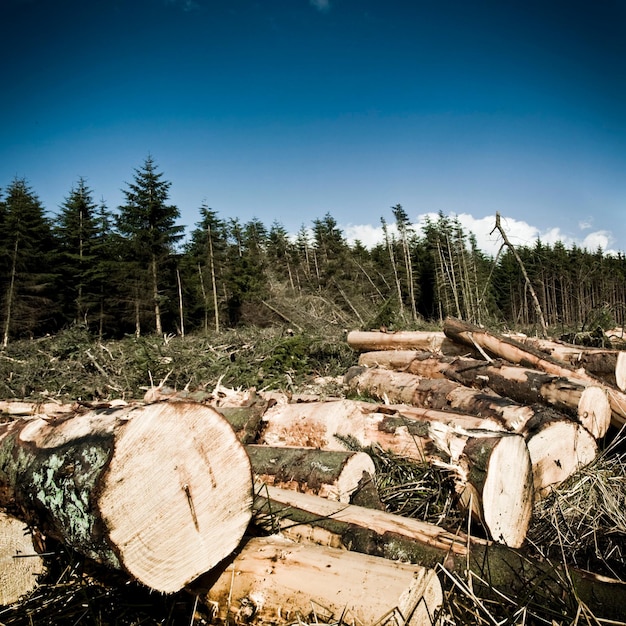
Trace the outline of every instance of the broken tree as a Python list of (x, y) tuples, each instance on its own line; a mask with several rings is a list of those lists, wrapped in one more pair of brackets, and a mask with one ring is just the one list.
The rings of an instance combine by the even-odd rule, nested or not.
[(248, 455), (228, 423), (212, 408), (190, 403), (160, 403), (151, 405), (99, 410), (53, 420), (42, 418), (17, 420), (0, 425), (0, 504), (19, 514), (32, 526), (94, 560), (125, 571), (144, 585), (163, 592), (176, 592), (229, 555), (238, 545), (251, 517), (252, 495), (252, 473)]

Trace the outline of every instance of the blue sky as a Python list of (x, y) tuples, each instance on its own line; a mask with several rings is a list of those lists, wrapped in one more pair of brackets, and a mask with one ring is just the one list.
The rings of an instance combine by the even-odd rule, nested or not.
[(25, 177), (53, 214), (81, 175), (112, 210), (124, 200), (121, 190), (150, 153), (171, 185), (171, 200), (181, 209), (183, 224), (193, 227), (204, 200), (224, 218), (260, 219), (269, 226), (275, 219), (292, 232), (329, 212), (351, 237), (375, 238), (381, 216), (392, 222), (390, 207), (400, 202), (415, 223), (426, 213), (457, 214), (482, 237), (493, 228), (495, 211), (501, 211), (511, 235), (520, 243), (531, 243), (534, 238), (626, 251), (626, 0), (523, 0), (257, 0), (1, 0), (0, 5), (0, 120), (0, 187), (6, 187), (14, 177)]

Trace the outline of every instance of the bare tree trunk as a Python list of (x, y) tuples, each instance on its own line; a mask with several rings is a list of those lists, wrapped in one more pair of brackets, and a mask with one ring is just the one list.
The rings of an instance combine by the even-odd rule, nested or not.
[(538, 369), (557, 376), (570, 377), (589, 382), (604, 389), (609, 399), (612, 413), (611, 423), (619, 429), (626, 423), (626, 393), (603, 383), (580, 369), (576, 370), (549, 356), (505, 337), (498, 336), (485, 330), (450, 317), (445, 323), (444, 331), (449, 338), (460, 343), (480, 348), (485, 352), (522, 366)]
[(249, 445), (245, 447), (250, 458), (255, 476), (265, 484), (295, 490), (302, 493), (310, 493), (340, 502), (349, 503), (352, 495), (358, 488), (364, 473), (371, 478), (376, 471), (371, 457), (364, 452), (323, 450), (315, 448), (286, 447), (276, 447), (264, 445)]
[(589, 608), (595, 618), (621, 620), (626, 602), (626, 585), (620, 581), (597, 577), (561, 563), (531, 558), (521, 550), (516, 550), (459, 533), (452, 534), (437, 526), (397, 515), (333, 502), (314, 496), (269, 487), (259, 492), (255, 499), (255, 522), (263, 526), (277, 521), (283, 533), (300, 541), (329, 545), (395, 560), (400, 559), (427, 567), (443, 566), (449, 572), (471, 572), (474, 592), (502, 603), (502, 596), (526, 598), (530, 609), (558, 604), (571, 595), (572, 585), (578, 598)]
[(183, 295), (182, 290), (181, 278), (179, 269), (177, 267), (176, 271), (178, 291), (179, 301), (179, 311), (180, 329), (181, 337), (185, 337), (184, 320)]
[(215, 271), (215, 267), (214, 254), (213, 250), (211, 233), (210, 226), (207, 226), (208, 234), (209, 250), (211, 274), (212, 286), (213, 299), (215, 320), (215, 332), (219, 334), (219, 314), (217, 292), (217, 287)]
[(376, 367), (413, 374), (427, 378), (445, 378), (476, 389), (489, 389), (500, 395), (527, 406), (539, 403), (547, 404), (576, 418), (599, 440), (605, 435), (611, 423), (611, 409), (608, 397), (602, 386), (572, 377), (557, 376), (540, 371), (500, 362), (491, 363), (469, 358), (435, 356), (430, 353), (402, 350), (361, 353), (358, 365)]
[(535, 311), (540, 321), (544, 338), (548, 336), (548, 327), (544, 317), (544, 315), (534, 289), (526, 271), (525, 267), (515, 248), (508, 238), (508, 237), (501, 225), (500, 213), (496, 211), (496, 223), (494, 228), (492, 231), (498, 230), (503, 238), (504, 243), (512, 252), (521, 270), (525, 280), (525, 282), (533, 300)]
[(252, 622), (261, 626), (283, 623), (319, 623), (317, 618), (323, 618), (324, 623), (363, 624), (401, 623), (406, 626), (430, 626), (443, 601), (441, 584), (434, 570), (391, 560), (319, 545), (300, 544), (280, 536), (251, 539), (217, 579), (213, 581), (204, 601), (216, 610), (218, 624), (243, 624)]
[(3, 338), (3, 348), (7, 347), (9, 340), (9, 336), (15, 289), (15, 282), (17, 271), (17, 257), (19, 245), (19, 238), (16, 234), (11, 266), (11, 274), (6, 303), (6, 313)]
[(202, 270), (200, 263), (198, 263), (198, 271), (201, 290), (203, 299), (204, 309), (204, 328), (205, 334), (208, 334), (208, 300), (207, 293), (205, 288), (203, 275)]
[(155, 321), (155, 330), (156, 334), (163, 335), (158, 288), (158, 274), (156, 257), (153, 253), (152, 257), (151, 264), (152, 291), (154, 307)]

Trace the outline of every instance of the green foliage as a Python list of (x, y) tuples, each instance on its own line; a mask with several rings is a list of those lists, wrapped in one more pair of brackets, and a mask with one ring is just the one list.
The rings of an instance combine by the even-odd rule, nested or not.
[(83, 320), (88, 323), (90, 315), (95, 315), (99, 312), (101, 300), (101, 272), (98, 267), (99, 261), (98, 252), (102, 252), (102, 248), (98, 246), (99, 240), (98, 218), (96, 212), (97, 207), (93, 201), (91, 191), (81, 177), (64, 202), (55, 223), (56, 249), (58, 278), (57, 283), (61, 310), (65, 321), (76, 323)]
[(42, 333), (55, 329), (57, 303), (53, 288), (55, 278), (51, 261), (54, 248), (51, 225), (38, 198), (25, 179), (15, 179), (6, 190), (6, 198), (2, 205), (2, 228), (0, 232), (0, 284), (2, 303), (1, 314), (5, 345), (10, 335), (16, 336)]

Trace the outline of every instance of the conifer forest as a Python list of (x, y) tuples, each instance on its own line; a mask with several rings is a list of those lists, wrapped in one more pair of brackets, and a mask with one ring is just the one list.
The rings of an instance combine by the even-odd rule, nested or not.
[(126, 185), (123, 206), (109, 207), (94, 200), (96, 192), (80, 177), (51, 217), (26, 179), (16, 178), (3, 187), (0, 200), (0, 328), (4, 347), (12, 340), (41, 337), (78, 324), (100, 338), (117, 338), (125, 335), (205, 333), (241, 326), (264, 326), (280, 323), (301, 329), (312, 323), (349, 328), (410, 328), (425, 322), (439, 322), (449, 315), (475, 323), (503, 327), (540, 328), (543, 322), (557, 331), (624, 325), (626, 294), (626, 257), (562, 244), (547, 245), (539, 241), (528, 247), (503, 246), (495, 258), (485, 255), (456, 219), (441, 213), (417, 232), (401, 204), (380, 211), (384, 240), (369, 250), (359, 241), (349, 244), (331, 213), (313, 219), (293, 236), (277, 220), (268, 225), (257, 219), (242, 223), (237, 217), (225, 217), (205, 203), (198, 207), (198, 221), (192, 225), (180, 224), (180, 209), (169, 202), (170, 183), (153, 158), (148, 156)]

